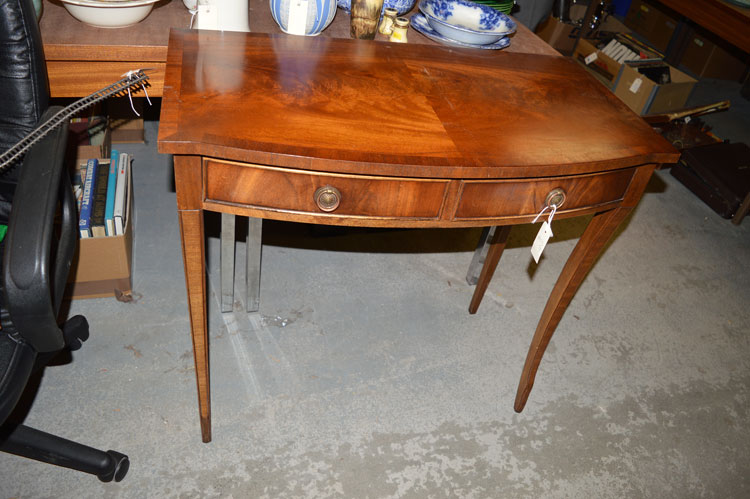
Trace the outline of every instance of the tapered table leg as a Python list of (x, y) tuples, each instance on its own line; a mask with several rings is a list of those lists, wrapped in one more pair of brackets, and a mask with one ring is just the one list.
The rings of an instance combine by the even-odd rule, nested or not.
[(235, 215), (226, 213), (221, 213), (220, 255), (220, 273), (221, 295), (221, 312), (231, 312), (233, 308), (234, 296), (235, 250)]
[(482, 269), (490, 246), (489, 242), (497, 226), (483, 228), (475, 251), (467, 271), (466, 280), (469, 285), (476, 285), (477, 283)]
[(204, 222), (202, 206), (201, 161), (197, 156), (175, 156), (174, 161), (175, 181), (177, 197), (178, 212), (181, 234), (181, 243), (185, 274), (197, 386), (202, 442), (211, 442), (209, 347), (207, 331), (206, 288)]
[(188, 211), (179, 211), (183, 256), (187, 289), (192, 341), (198, 393), (199, 410), (202, 438), (203, 442), (209, 442), (211, 438), (209, 351), (207, 331), (205, 261), (203, 211), (198, 209)]
[[(493, 227), (489, 235), (488, 242), (489, 247), (486, 252), (486, 255), (469, 308), (469, 314), (475, 314), (478, 308), (495, 271), (501, 256), (505, 248), (511, 227), (511, 225)], [(477, 248), (478, 253), (481, 248)]]
[(591, 268), (597, 257), (620, 223), (632, 209), (630, 208), (619, 208), (598, 214), (593, 217), (567, 261), (554, 287), (546, 305), (531, 343), (518, 387), (514, 406), (515, 412), (522, 412), (534, 383), (535, 376), (542, 357), (558, 323), (584, 278)]
[(259, 309), (260, 291), (260, 280), (262, 245), (262, 219), (258, 218), (248, 217), (248, 230), (246, 244), (246, 275), (247, 297), (247, 312), (257, 312)]

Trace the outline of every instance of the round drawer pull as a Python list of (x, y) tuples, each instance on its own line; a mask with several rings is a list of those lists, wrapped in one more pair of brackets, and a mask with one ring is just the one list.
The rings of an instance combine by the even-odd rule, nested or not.
[(341, 201), (341, 194), (339, 190), (332, 186), (327, 185), (317, 189), (314, 194), (314, 199), (319, 209), (325, 212), (331, 212), (338, 208)]
[(558, 210), (562, 206), (565, 201), (566, 197), (565, 191), (561, 188), (555, 188), (548, 193), (545, 199), (546, 206), (551, 208), (554, 204)]

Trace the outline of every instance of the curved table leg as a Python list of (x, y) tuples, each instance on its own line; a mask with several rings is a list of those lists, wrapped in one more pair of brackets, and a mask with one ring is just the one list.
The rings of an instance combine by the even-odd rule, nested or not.
[(547, 346), (562, 316), (584, 278), (593, 265), (597, 257), (620, 223), (632, 209), (622, 207), (613, 210), (597, 214), (593, 217), (567, 261), (554, 287), (546, 305), (531, 343), (518, 387), (514, 406), (515, 412), (521, 412), (524, 408), (532, 388), (537, 370)]

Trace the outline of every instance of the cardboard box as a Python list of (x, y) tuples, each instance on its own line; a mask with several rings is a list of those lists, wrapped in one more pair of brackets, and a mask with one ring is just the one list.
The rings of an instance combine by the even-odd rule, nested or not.
[[(558, 19), (553, 17), (549, 17), (537, 26), (536, 34), (554, 48), (564, 54), (570, 54), (573, 50), (577, 33), (577, 29), (573, 24), (563, 23)], [(599, 28), (600, 31), (620, 33), (626, 33), (630, 31), (627, 27), (613, 16), (609, 16)], [(575, 5), (570, 7), (570, 15), (572, 20), (580, 20), (585, 14), (586, 6), (582, 5)]]
[(140, 118), (132, 119), (122, 119), (110, 118), (109, 123), (109, 128), (111, 132), (111, 139), (112, 143), (143, 143), (145, 139), (144, 128), (144, 120)]
[(573, 49), (575, 42), (575, 38), (573, 34), (574, 25), (562, 22), (558, 19), (550, 16), (539, 24), (536, 31), (537, 35), (551, 46), (562, 53), (570, 53)]
[(614, 87), (620, 72), (620, 63), (609, 57), (596, 48), (593, 41), (581, 39), (573, 56), (574, 60), (582, 64), (585, 68), (610, 89), (614, 89)]
[(704, 30), (691, 28), (686, 48), (681, 59), (680, 64), (699, 77), (713, 78), (739, 81), (746, 72), (749, 55), (729, 45)]
[[(107, 102), (106, 110), (109, 121), (109, 129), (111, 133), (111, 139), (112, 143), (143, 143), (145, 139), (144, 132), (144, 121), (142, 117), (145, 111), (145, 98), (133, 98), (132, 103), (133, 107), (131, 109), (131, 100), (126, 97), (121, 98), (111, 99)], [(135, 109), (138, 114), (133, 111)]]
[[(615, 87), (616, 83), (620, 74), (621, 63), (605, 54), (594, 45), (599, 41), (581, 39), (573, 55), (574, 60), (581, 64), (593, 75), (612, 91)], [(659, 58), (659, 54), (650, 51), (644, 47), (639, 51), (639, 55), (648, 58)], [(623, 40), (628, 36), (617, 36), (618, 39)]]
[(673, 67), (669, 67), (670, 71), (671, 83), (660, 85), (646, 77), (627, 64), (623, 64), (615, 88), (614, 93), (634, 111), (641, 115), (664, 113), (684, 108), (696, 82), (695, 79)]
[(666, 51), (670, 41), (677, 27), (679, 19), (679, 15), (662, 5), (650, 0), (633, 0), (631, 4), (625, 19), (625, 25), (632, 30), (642, 36), (656, 49), (662, 53)]
[[(127, 214), (124, 235), (80, 239), (73, 259), (66, 289), (66, 297), (76, 299), (115, 296), (117, 292), (128, 293), (132, 291), (132, 255), (134, 224), (132, 218), (133, 209), (132, 176), (131, 170), (128, 193)], [(105, 159), (109, 156), (103, 154), (105, 146), (80, 146), (77, 152), (79, 161), (95, 157), (99, 159)]]

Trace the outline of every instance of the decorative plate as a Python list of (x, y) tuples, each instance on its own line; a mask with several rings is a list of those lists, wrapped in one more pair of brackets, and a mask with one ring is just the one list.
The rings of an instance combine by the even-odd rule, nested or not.
[(422, 0), (419, 5), (419, 10), (423, 13), (434, 30), (451, 39), (477, 45), (493, 43), (516, 30), (516, 24), (510, 17), (486, 5), (479, 4), (465, 0)]
[(411, 18), (411, 24), (414, 29), (425, 36), (440, 43), (456, 47), (482, 49), (489, 50), (496, 50), (505, 48), (510, 45), (510, 39), (506, 37), (501, 38), (494, 43), (481, 45), (471, 44), (451, 39), (444, 36), (433, 29), (424, 15), (420, 13), (416, 13)]

